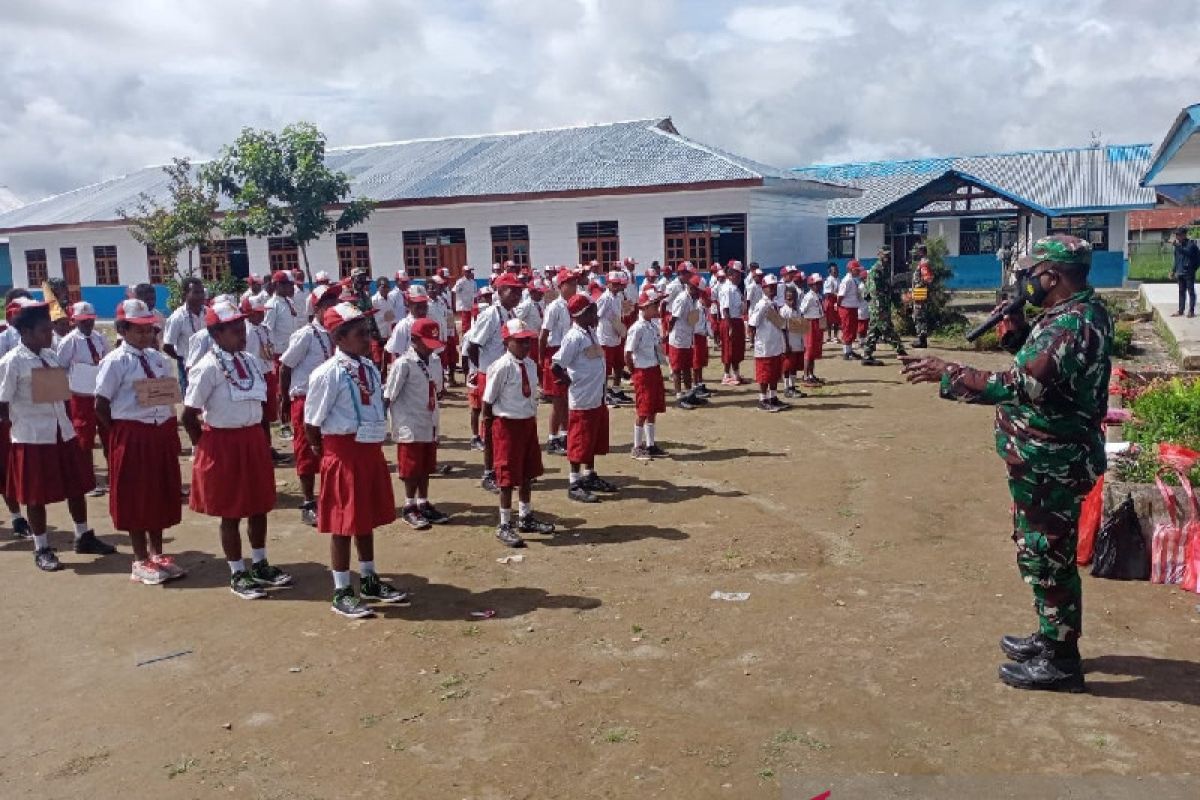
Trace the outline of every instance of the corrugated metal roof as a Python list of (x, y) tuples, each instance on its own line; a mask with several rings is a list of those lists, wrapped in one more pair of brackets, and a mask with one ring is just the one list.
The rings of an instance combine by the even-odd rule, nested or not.
[[(664, 186), (750, 180), (820, 197), (834, 197), (857, 192), (810, 180), (786, 170), (771, 167), (700, 144), (679, 135), (668, 117), (588, 126), (501, 134), (439, 138), (328, 149), (327, 165), (350, 176), (353, 197), (367, 197), (377, 201), (428, 200)], [(116, 208), (133, 206), (142, 192), (165, 202), (168, 182), (160, 167), (148, 167), (137, 172), (48, 198), (0, 216), (0, 229), (117, 220)]]
[(1134, 211), (1129, 213), (1128, 226), (1130, 230), (1169, 230), (1181, 226), (1190, 226), (1200, 219), (1200, 207), (1173, 207), (1142, 211)]
[(830, 219), (858, 220), (886, 206), (951, 170), (970, 175), (1007, 193), (1025, 199), (1029, 205), (1045, 208), (1058, 215), (1070, 211), (1129, 207), (1150, 208), (1156, 203), (1153, 190), (1141, 188), (1138, 183), (1150, 160), (1150, 145), (1140, 144), (1019, 152), (895, 161), (810, 166), (793, 170), (796, 175), (812, 180), (842, 183), (863, 189), (862, 197), (835, 199), (829, 204)]

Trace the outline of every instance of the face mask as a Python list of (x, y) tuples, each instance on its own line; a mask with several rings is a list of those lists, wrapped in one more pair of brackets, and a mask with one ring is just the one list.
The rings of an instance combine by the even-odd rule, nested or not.
[(1022, 295), (1028, 303), (1038, 307), (1042, 307), (1049, 292), (1042, 284), (1040, 276), (1034, 277), (1031, 275), (1027, 275), (1022, 278), (1021, 287)]

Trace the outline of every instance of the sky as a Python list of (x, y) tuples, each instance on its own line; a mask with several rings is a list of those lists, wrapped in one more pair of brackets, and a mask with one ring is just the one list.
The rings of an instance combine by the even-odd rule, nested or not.
[(0, 185), (26, 202), (183, 156), (210, 158), (247, 126), (277, 128), (299, 119), (315, 123), (338, 145), (670, 116), (684, 136), (778, 166), (1086, 145), (1095, 135), (1107, 143), (1159, 142), (1181, 107), (1200, 101), (1200, 0), (811, 0), (807, 2), (721, 2), (714, 0), (180, 0), (112, 4), (83, 0), (4, 0), (0, 16)]

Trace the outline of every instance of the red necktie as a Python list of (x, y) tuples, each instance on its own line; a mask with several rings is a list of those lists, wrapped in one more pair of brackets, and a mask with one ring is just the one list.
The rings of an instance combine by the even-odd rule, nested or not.
[(428, 381), (428, 396), (427, 407), (429, 411), (434, 411), (436, 408), (436, 390), (435, 383), (431, 380)]
[(154, 373), (144, 355), (145, 354), (138, 354), (138, 359), (147, 378), (154, 378), (158, 377)]
[(99, 354), (90, 336), (85, 338), (85, 342), (86, 342), (94, 365), (98, 364), (100, 359)]
[(360, 362), (358, 367), (359, 385), (361, 400), (364, 404), (370, 403), (371, 399), (368, 389), (368, 374), (365, 364)]
[(249, 376), (236, 353), (233, 357), (233, 361), (238, 378), (242, 380), (246, 379)]
[(524, 360), (519, 362), (521, 374), (522, 388), (523, 396), (527, 398), (531, 396), (531, 386)]

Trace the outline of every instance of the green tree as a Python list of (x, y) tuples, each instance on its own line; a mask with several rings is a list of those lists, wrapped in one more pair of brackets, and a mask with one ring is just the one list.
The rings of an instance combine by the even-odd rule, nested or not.
[[(286, 126), (280, 133), (244, 128), (233, 145), (223, 148), (219, 158), (202, 168), (202, 178), (230, 199), (232, 208), (222, 221), (222, 227), (231, 236), (291, 236), (301, 252), (308, 281), (312, 281), (306, 246), (328, 232), (348, 230), (364, 222), (374, 208), (374, 202), (362, 198), (345, 202), (351, 192), (349, 178), (343, 173), (330, 170), (325, 164), (326, 138), (313, 124), (301, 122)], [(341, 211), (335, 215), (327, 210), (334, 205), (341, 205)]]
[[(146, 193), (141, 193), (132, 213), (123, 208), (117, 210), (118, 215), (129, 224), (130, 233), (138, 242), (153, 249), (159, 259), (165, 274), (177, 282), (186, 276), (194, 274), (193, 249), (208, 241), (213, 231), (218, 203), (216, 190), (194, 181), (191, 163), (188, 158), (174, 158), (172, 164), (162, 167), (169, 180), (168, 186), (169, 204), (163, 204)], [(179, 253), (186, 250), (188, 255), (186, 271), (181, 271), (178, 262)]]

